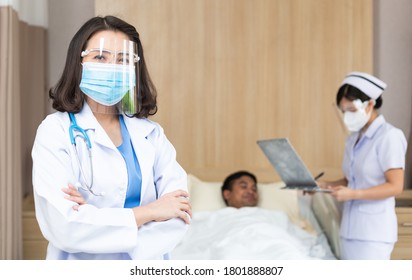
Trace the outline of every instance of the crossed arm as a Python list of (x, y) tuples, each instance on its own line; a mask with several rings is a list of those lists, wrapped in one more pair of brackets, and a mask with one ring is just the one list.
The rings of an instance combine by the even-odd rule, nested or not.
[[(177, 190), (166, 194), (155, 201), (149, 204), (132, 208), (137, 226), (140, 226), (149, 222), (154, 221), (158, 222), (168, 220), (174, 218), (180, 218), (188, 225), (192, 216), (191, 206), (189, 200), (189, 194), (185, 191), (181, 190)], [(68, 185), (68, 187), (61, 190), (66, 194), (65, 198), (76, 203), (73, 207), (74, 210), (78, 211), (79, 207), (87, 203), (78, 190), (72, 185)]]

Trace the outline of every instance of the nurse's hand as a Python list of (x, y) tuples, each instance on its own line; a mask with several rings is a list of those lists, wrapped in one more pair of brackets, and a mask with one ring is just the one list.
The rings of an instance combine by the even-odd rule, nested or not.
[(151, 221), (158, 221), (156, 222), (165, 221), (174, 218), (178, 218), (182, 219), (185, 223), (189, 224), (192, 215), (191, 206), (189, 200), (189, 194), (185, 191), (181, 190), (177, 190), (170, 193), (164, 195), (155, 201), (147, 205), (142, 206), (133, 208), (137, 225), (139, 226)]
[(86, 201), (81, 194), (77, 189), (75, 186), (69, 184), (67, 188), (62, 188), (62, 191), (66, 194), (65, 198), (69, 200), (77, 203), (77, 205), (74, 205), (73, 208), (74, 210), (78, 211), (79, 206), (86, 204)]
[(330, 183), (325, 181), (316, 181), (316, 182), (319, 187), (319, 188), (324, 189), (328, 189), (330, 185)]
[(345, 186), (335, 186), (330, 188), (334, 191), (330, 194), (333, 196), (339, 201), (344, 201), (351, 200), (355, 199), (356, 195), (356, 190), (349, 188)]
[[(328, 189), (329, 187), (329, 183), (325, 181), (316, 181), (317, 184), (319, 188), (324, 189)], [(303, 195), (312, 195), (316, 194), (316, 191), (303, 191)]]

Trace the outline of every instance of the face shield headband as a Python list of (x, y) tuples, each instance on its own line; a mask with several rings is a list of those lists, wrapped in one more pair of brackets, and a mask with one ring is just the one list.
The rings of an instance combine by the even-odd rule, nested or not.
[(83, 59), (82, 66), (82, 75), (80, 88), (85, 95), (95, 102), (88, 102), (93, 112), (109, 114), (119, 114), (123, 113), (129, 116), (133, 115), (139, 112), (141, 104), (139, 95), (139, 75), (138, 68), (139, 59), (137, 52), (137, 44), (129, 40), (114, 40), (103, 37), (99, 39), (99, 46), (92, 46), (81, 53)]

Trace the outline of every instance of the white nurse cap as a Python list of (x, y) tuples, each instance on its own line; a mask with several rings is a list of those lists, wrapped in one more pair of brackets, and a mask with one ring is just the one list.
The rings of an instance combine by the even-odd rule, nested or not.
[(371, 98), (375, 100), (381, 95), (385, 88), (386, 88), (387, 84), (375, 77), (369, 74), (361, 72), (350, 72), (345, 78), (341, 84), (348, 84), (353, 86), (357, 88)]

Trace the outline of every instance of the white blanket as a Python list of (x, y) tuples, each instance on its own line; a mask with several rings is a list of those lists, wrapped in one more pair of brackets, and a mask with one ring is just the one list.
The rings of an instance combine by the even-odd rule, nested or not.
[(194, 213), (190, 228), (182, 241), (171, 254), (172, 259), (198, 260), (203, 259), (215, 260), (222, 259), (281, 259), (285, 260), (320, 259), (326, 254), (321, 245), (317, 244), (317, 238), (290, 222), (288, 216), (283, 212), (267, 210), (256, 207), (245, 207), (238, 209), (230, 207), (211, 212), (200, 212)]

